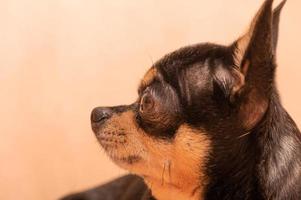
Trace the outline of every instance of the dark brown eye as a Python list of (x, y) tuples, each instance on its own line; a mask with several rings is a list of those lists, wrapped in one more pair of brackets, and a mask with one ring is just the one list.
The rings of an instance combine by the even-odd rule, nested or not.
[(140, 107), (139, 109), (141, 113), (146, 112), (150, 110), (154, 107), (154, 101), (151, 95), (149, 94), (144, 94), (141, 99), (140, 103)]

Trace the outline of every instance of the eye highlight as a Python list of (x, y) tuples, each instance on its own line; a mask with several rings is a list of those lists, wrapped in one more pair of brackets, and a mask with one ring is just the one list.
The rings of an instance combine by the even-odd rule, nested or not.
[(154, 107), (154, 100), (152, 96), (148, 93), (145, 93), (142, 97), (140, 101), (140, 104), (139, 111), (142, 113), (146, 112), (150, 110)]

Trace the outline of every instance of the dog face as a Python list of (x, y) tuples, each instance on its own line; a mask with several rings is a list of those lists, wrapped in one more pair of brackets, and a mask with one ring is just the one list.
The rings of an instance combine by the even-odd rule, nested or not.
[[(165, 56), (151, 67), (142, 80), (138, 89), (138, 96), (137, 101), (130, 105), (113, 107), (99, 107), (94, 109), (91, 116), (92, 128), (100, 144), (117, 165), (143, 177), (158, 199), (169, 199), (173, 194), (179, 199), (186, 199), (199, 198), (203, 193), (203, 187), (213, 179), (210, 166), (225, 162), (231, 162), (231, 157), (222, 157), (221, 152), (235, 152), (237, 139), (247, 135), (262, 118), (268, 106), (270, 92), (274, 85), (275, 58), (278, 34), (279, 14), (285, 2), (272, 11), (272, 0), (267, 0), (261, 8), (253, 20), (248, 31), (231, 45), (225, 46), (207, 43), (182, 48)], [(168, 190), (168, 194), (163, 193)]]
[[(164, 183), (170, 187), (178, 187), (184, 183), (186, 188), (191, 186), (187, 184), (198, 185), (201, 178), (205, 180), (199, 172), (209, 152), (210, 146), (210, 141), (206, 134), (206, 130), (201, 127), (194, 127), (187, 119), (184, 105), (177, 89), (165, 80), (163, 75), (158, 70), (158, 68), (154, 67), (147, 72), (142, 81), (138, 91), (139, 96), (138, 101), (131, 105), (108, 108), (97, 108), (93, 111), (92, 118), (92, 127), (100, 143), (115, 163), (124, 168), (145, 178), (146, 181), (154, 187), (159, 186)], [(181, 180), (187, 179), (186, 184)]]

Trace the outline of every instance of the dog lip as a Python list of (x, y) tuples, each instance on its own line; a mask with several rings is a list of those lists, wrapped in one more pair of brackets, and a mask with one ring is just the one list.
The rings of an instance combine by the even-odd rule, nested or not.
[(126, 142), (125, 134), (118, 133), (102, 132), (96, 132), (95, 134), (97, 138), (101, 145), (106, 145), (115, 144), (113, 145), (121, 144), (125, 144)]
[(141, 156), (135, 155), (127, 155), (129, 156), (119, 157), (111, 157), (112, 159), (118, 161), (129, 164), (133, 164), (138, 162), (142, 159)]
[(95, 134), (97, 134), (99, 130), (103, 127), (105, 123), (99, 123), (91, 122), (91, 126), (92, 130)]

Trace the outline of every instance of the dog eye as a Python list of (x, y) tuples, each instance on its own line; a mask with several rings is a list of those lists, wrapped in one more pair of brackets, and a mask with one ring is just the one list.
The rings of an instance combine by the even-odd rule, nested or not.
[(154, 104), (154, 101), (151, 95), (149, 94), (144, 94), (142, 98), (141, 99), (140, 103), (140, 107), (139, 109), (141, 113), (145, 112), (153, 108)]

